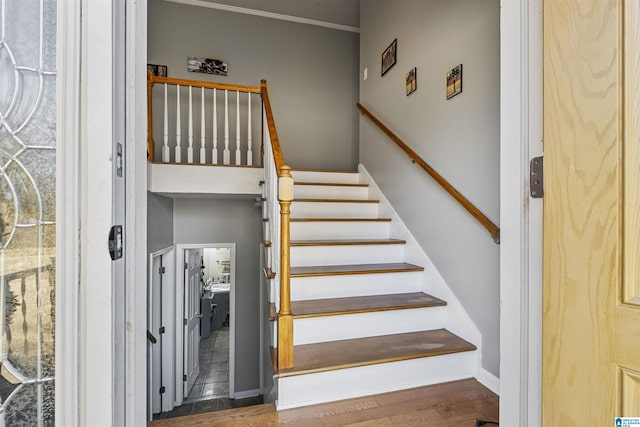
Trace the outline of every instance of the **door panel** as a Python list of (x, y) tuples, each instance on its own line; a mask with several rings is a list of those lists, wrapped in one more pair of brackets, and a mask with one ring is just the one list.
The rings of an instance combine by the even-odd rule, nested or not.
[(184, 333), (184, 359), (186, 380), (184, 384), (184, 397), (186, 398), (194, 384), (199, 374), (199, 355), (200, 333), (200, 306), (201, 286), (200, 282), (201, 250), (197, 249), (185, 250), (185, 258), (187, 262), (185, 273), (185, 292), (184, 296), (185, 306), (185, 319), (187, 320)]
[(640, 370), (640, 321), (639, 296), (640, 216), (638, 131), (639, 113), (638, 1), (609, 0), (544, 0), (544, 127), (545, 161), (543, 329), (543, 397), (542, 414), (544, 426), (612, 425), (615, 416), (638, 416), (638, 374)]

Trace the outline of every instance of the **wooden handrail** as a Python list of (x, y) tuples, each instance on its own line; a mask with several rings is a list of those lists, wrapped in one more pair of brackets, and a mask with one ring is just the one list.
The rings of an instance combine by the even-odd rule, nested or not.
[(499, 244), (500, 240), (500, 229), (472, 203), (458, 191), (445, 179), (429, 165), (414, 151), (365, 107), (361, 104), (357, 102), (357, 107), (363, 115), (367, 117), (384, 133), (404, 151), (405, 153), (437, 182), (475, 218), (488, 230), (495, 242)]
[(261, 92), (267, 122), (267, 126), (269, 131), (275, 164), (279, 177), (281, 168), (285, 165), (279, 140), (269, 96), (268, 91), (268, 86), (266, 80), (262, 79), (261, 82), (260, 92)]
[(271, 149), (274, 159), (274, 164), (278, 177), (278, 200), (280, 207), (280, 305), (277, 318), (278, 332), (277, 340), (278, 344), (277, 363), (279, 369), (288, 369), (293, 367), (294, 360), (293, 337), (293, 319), (291, 311), (290, 282), (290, 208), (293, 197), (293, 178), (291, 174), (291, 167), (284, 163), (283, 157), (268, 92), (267, 80), (262, 80), (260, 89), (266, 118), (266, 124), (271, 142)]
[(155, 76), (149, 72), (148, 79), (152, 85), (157, 83), (160, 84), (168, 84), (186, 86), (198, 87), (198, 88), (202, 87), (206, 89), (217, 89), (242, 92), (259, 93), (261, 92), (261, 88), (256, 86), (248, 86), (228, 84), (213, 82), (192, 80)]

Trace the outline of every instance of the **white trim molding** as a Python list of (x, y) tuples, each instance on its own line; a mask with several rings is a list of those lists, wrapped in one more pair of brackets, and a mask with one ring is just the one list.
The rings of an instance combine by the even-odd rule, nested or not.
[(55, 425), (73, 427), (78, 426), (79, 409), (78, 382), (78, 351), (79, 347), (78, 320), (79, 258), (80, 224), (79, 211), (80, 195), (79, 191), (80, 149), (80, 119), (81, 1), (70, 1), (58, 2), (57, 17), (57, 62), (56, 99), (57, 121), (56, 200), (56, 297), (55, 370), (56, 374), (55, 389)]
[(501, 206), (500, 221), (502, 232), (500, 263), (500, 296), (501, 304), (500, 337), (501, 347), (500, 356), (500, 421), (502, 425), (518, 427), (535, 427), (541, 425), (541, 335), (542, 323), (541, 300), (542, 266), (542, 200), (529, 198), (528, 173), (530, 158), (542, 153), (542, 0), (501, 0), (501, 93), (500, 146)]
[(500, 379), (485, 369), (479, 366), (477, 373), (476, 380), (497, 395), (500, 396)]
[(164, 0), (169, 2), (208, 8), (250, 15), (279, 20), (294, 22), (308, 25), (312, 25), (336, 30), (359, 33), (361, 28), (323, 21), (300, 17), (253, 9), (200, 0)]
[(234, 399), (241, 399), (259, 396), (261, 393), (260, 389), (255, 389), (253, 390), (249, 390), (237, 392), (234, 393)]

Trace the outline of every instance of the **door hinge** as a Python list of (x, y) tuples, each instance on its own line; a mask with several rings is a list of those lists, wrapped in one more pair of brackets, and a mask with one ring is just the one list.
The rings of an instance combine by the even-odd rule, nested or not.
[(166, 391), (166, 390), (165, 386), (161, 386), (159, 392), (160, 394), (164, 394)]
[(534, 157), (530, 162), (530, 193), (532, 198), (542, 198), (544, 194), (544, 180), (543, 155), (538, 157)]
[(188, 263), (185, 262), (184, 265), (184, 270), (188, 270)]
[(188, 320), (185, 318), (183, 323), (185, 327), (188, 323)]
[(116, 148), (116, 164), (115, 162), (116, 170), (116, 174), (119, 178), (123, 176), (123, 150), (122, 145), (121, 143), (117, 143)]
[(112, 260), (116, 260), (122, 258), (123, 252), (123, 227), (120, 225), (113, 225), (110, 230), (108, 243), (109, 251)]
[(165, 332), (165, 327), (163, 326), (159, 328), (159, 334), (164, 334)]
[(165, 274), (166, 270), (164, 266), (160, 266), (162, 267), (159, 267), (159, 274)]
[(183, 375), (183, 382), (186, 382), (187, 380), (187, 375), (185, 375), (187, 374)]

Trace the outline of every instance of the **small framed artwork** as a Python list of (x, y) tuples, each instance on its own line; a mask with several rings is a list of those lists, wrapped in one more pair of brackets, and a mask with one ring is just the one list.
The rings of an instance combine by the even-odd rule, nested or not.
[(210, 74), (217, 75), (227, 76), (228, 71), (228, 67), (226, 63), (221, 60), (199, 57), (193, 57), (189, 56), (187, 60), (187, 70), (190, 72), (197, 72)]
[(408, 96), (414, 92), (417, 88), (417, 68), (415, 67), (407, 73), (405, 78), (406, 82), (406, 96)]
[(163, 77), (167, 77), (167, 66), (163, 65), (149, 64), (147, 64), (147, 68), (149, 72), (150, 70), (154, 76)]
[(457, 95), (462, 92), (462, 63), (457, 66), (449, 71), (446, 75), (446, 86), (447, 100)]
[(382, 54), (381, 63), (381, 76), (384, 76), (386, 72), (390, 69), (396, 64), (397, 56), (397, 39), (395, 39), (387, 48)]

